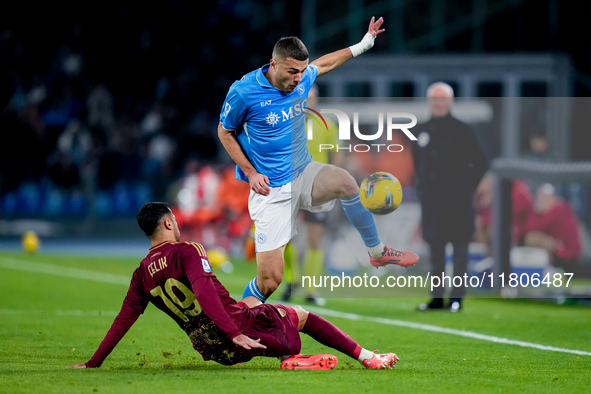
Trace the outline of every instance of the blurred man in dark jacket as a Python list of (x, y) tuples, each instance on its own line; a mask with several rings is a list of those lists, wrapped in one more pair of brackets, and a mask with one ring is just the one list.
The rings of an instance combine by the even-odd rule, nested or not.
[[(466, 273), (468, 257), (468, 243), (474, 231), (474, 222), (473, 193), (488, 167), (487, 159), (471, 127), (455, 118), (450, 113), (454, 95), (453, 89), (447, 83), (437, 82), (428, 87), (427, 96), (432, 115), (429, 121), (417, 127), (418, 140), (413, 146), (413, 154), (418, 191), (422, 209), (422, 224), (423, 238), (429, 243), (433, 268), (432, 275), (441, 276), (445, 269), (445, 246), (449, 241), (453, 246), (454, 276), (462, 276)], [(431, 302), (419, 305), (418, 310), (448, 309), (454, 312), (460, 310), (465, 291), (465, 287), (455, 287), (451, 289), (450, 303), (444, 304), (443, 297), (444, 287), (433, 289)]]

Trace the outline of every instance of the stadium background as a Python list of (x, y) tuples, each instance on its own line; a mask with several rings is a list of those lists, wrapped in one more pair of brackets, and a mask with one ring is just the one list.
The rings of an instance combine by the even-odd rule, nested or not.
[[(218, 274), (233, 295), (253, 276), (253, 265), (244, 263), (240, 256), (249, 223), (244, 217), (244, 199), (223, 199), (241, 187), (231, 182), (230, 160), (216, 138), (219, 110), (231, 82), (267, 62), (274, 42), (283, 35), (300, 35), (315, 57), (358, 42), (371, 15), (384, 15), (386, 32), (366, 54), (318, 81), (323, 97), (355, 96), (371, 101), (375, 97), (421, 98), (428, 83), (441, 78), (450, 83), (460, 97), (522, 97), (535, 100), (551, 97), (578, 97), (573, 110), (585, 114), (591, 90), (590, 1), (526, 0), (419, 0), (275, 1), (235, 0), (196, 2), (172, 0), (151, 2), (111, 1), (77, 3), (13, 2), (0, 13), (0, 127), (3, 151), (0, 157), (0, 300), (0, 370), (6, 392), (167, 391), (266, 392), (266, 383), (276, 392), (293, 392), (294, 386), (310, 392), (350, 392), (354, 388), (376, 390), (462, 392), (588, 392), (590, 341), (588, 307), (559, 295), (560, 305), (528, 300), (467, 299), (462, 313), (420, 314), (415, 311), (419, 299), (330, 299), (327, 309), (314, 309), (366, 344), (402, 355), (396, 371), (374, 374), (344, 360), (330, 375), (282, 375), (274, 360), (255, 360), (243, 366), (227, 368), (203, 362), (190, 348), (183, 333), (151, 307), (100, 369), (83, 376), (64, 367), (88, 360), (116, 315), (131, 275), (149, 244), (135, 224), (135, 213), (144, 201), (163, 199), (189, 210), (187, 221), (215, 224), (206, 229), (196, 226), (184, 233), (211, 245), (223, 246), (231, 255), (235, 272)], [(527, 144), (530, 130), (514, 125), (508, 130), (496, 123), (476, 127), (492, 158), (524, 159), (532, 156)], [(590, 161), (586, 122), (580, 122), (567, 129), (544, 127), (544, 133), (553, 144), (545, 163)], [(558, 182), (583, 223), (590, 225), (588, 181)], [(33, 229), (41, 238), (40, 254), (22, 254), (21, 235)], [(326, 348), (302, 336), (306, 352), (327, 352)], [(405, 190), (405, 203), (416, 203), (411, 186)], [(397, 220), (412, 210), (400, 209), (393, 216)]]
[[(240, 253), (234, 238), (242, 239), (248, 227), (241, 199), (227, 197), (245, 192), (243, 185), (236, 186), (226, 171), (231, 162), (215, 135), (220, 106), (231, 83), (245, 73), (265, 63), (278, 36), (301, 35), (314, 57), (354, 43), (364, 33), (369, 15), (384, 15), (387, 30), (369, 53), (317, 81), (323, 97), (422, 97), (427, 84), (441, 78), (453, 85), (459, 97), (537, 97), (588, 96), (591, 90), (591, 60), (587, 49), (590, 40), (585, 19), (591, 10), (591, 2), (525, 1), (361, 1), (310, 1), (296, 2), (228, 0), (201, 4), (178, 1), (160, 1), (144, 7), (132, 2), (96, 2), (64, 5), (42, 4), (19, 3), (1, 16), (0, 49), (2, 75), (0, 124), (5, 149), (0, 158), (0, 235), (5, 246), (15, 248), (23, 231), (35, 230), (50, 247), (52, 240), (93, 239), (97, 237), (141, 239), (132, 217), (145, 200), (166, 200), (188, 214), (182, 218), (198, 227), (214, 218), (219, 223), (204, 235), (200, 230), (186, 235), (205, 238), (206, 245), (219, 244), (234, 254)], [(548, 157), (557, 161), (586, 160), (591, 156), (585, 144), (587, 129), (581, 121), (571, 129), (544, 128), (551, 145)], [(529, 129), (506, 129), (497, 124), (491, 129), (479, 132), (491, 158), (528, 156)], [(575, 194), (563, 193), (575, 203), (581, 221), (589, 224), (588, 193), (585, 185)], [(229, 232), (218, 240), (219, 230)], [(404, 201), (413, 201), (412, 191)], [(580, 104), (575, 110), (586, 112)]]

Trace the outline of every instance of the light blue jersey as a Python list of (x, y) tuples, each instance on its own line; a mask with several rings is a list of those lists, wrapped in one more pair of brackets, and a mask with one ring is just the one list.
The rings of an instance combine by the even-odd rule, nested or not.
[[(272, 86), (264, 74), (269, 68), (268, 64), (261, 68), (245, 75), (240, 81), (236, 81), (229, 90), (220, 115), (220, 121), (224, 129), (236, 131), (238, 140), (248, 158), (258, 172), (267, 176), (271, 187), (281, 186), (296, 178), (312, 160), (308, 150), (305, 126), (305, 110), (309, 91), (318, 74), (318, 68), (310, 64), (305, 71), (301, 81), (293, 92), (285, 93)], [(249, 182), (240, 168), (236, 165), (236, 178)]]

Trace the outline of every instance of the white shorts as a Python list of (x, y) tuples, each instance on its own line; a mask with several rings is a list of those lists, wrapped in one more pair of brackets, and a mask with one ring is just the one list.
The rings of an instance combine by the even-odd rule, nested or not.
[(315, 212), (329, 211), (334, 207), (335, 201), (333, 200), (318, 206), (313, 206), (311, 193), (314, 180), (318, 173), (326, 164), (312, 161), (296, 179), (291, 182), (279, 187), (272, 187), (269, 196), (260, 195), (251, 190), (249, 198), (249, 210), (251, 218), (255, 223), (255, 247), (257, 252), (261, 252), (274, 250), (288, 243), (297, 233), (296, 228), (299, 209)]

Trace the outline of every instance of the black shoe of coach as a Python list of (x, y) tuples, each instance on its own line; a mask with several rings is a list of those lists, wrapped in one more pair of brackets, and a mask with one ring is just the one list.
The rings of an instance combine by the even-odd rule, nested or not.
[(429, 302), (420, 304), (417, 308), (418, 311), (437, 310), (442, 310), (443, 308), (443, 300), (440, 298), (434, 298)]

